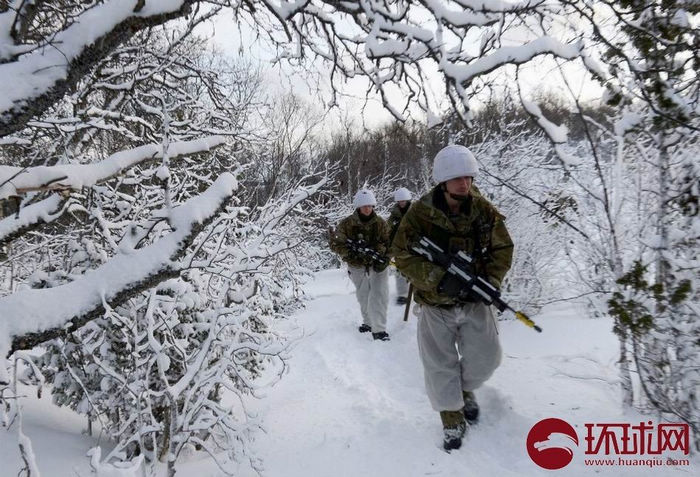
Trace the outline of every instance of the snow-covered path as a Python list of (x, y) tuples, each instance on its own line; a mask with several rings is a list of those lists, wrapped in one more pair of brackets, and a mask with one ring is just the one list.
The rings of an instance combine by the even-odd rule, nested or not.
[(390, 304), (388, 331), (393, 339), (389, 342), (373, 342), (369, 335), (356, 332), (360, 317), (351, 284), (341, 269), (321, 272), (307, 288), (312, 299), (297, 317), (306, 334), (293, 349), (289, 373), (260, 401), (257, 409), (267, 433), (258, 436), (254, 447), (263, 462), (266, 477), (353, 476), (503, 476), (562, 475), (693, 475), (698, 466), (661, 468), (585, 466), (583, 460), (583, 441), (571, 464), (558, 471), (545, 471), (534, 464), (527, 454), (525, 443), (530, 427), (543, 418), (558, 417), (574, 425), (582, 440), (585, 422), (640, 422), (644, 416), (623, 414), (619, 401), (615, 360), (617, 343), (608, 321), (576, 317), (573, 310), (545, 313), (536, 318), (545, 331), (541, 335), (515, 321), (500, 323), (505, 359), (491, 380), (476, 393), (482, 408), (482, 424), (472, 429), (462, 449), (449, 455), (441, 450), (441, 429), (438, 415), (431, 408), (423, 388), (422, 371), (415, 344), (416, 318), (411, 314), (408, 324), (402, 321), (403, 307)]

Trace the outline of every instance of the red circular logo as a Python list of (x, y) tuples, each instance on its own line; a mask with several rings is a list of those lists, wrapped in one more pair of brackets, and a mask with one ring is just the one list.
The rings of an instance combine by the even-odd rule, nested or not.
[(527, 437), (527, 450), (530, 457), (536, 464), (543, 468), (550, 470), (555, 470), (563, 468), (570, 463), (573, 458), (574, 449), (578, 447), (578, 437), (573, 427), (565, 421), (555, 418), (549, 418), (540, 421), (532, 427)]

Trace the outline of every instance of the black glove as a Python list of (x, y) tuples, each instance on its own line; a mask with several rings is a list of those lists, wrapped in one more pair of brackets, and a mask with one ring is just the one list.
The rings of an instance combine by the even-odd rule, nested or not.
[(388, 266), (390, 261), (386, 258), (384, 262), (374, 261), (372, 267), (375, 272), (380, 273), (384, 271)]
[(475, 302), (479, 300), (479, 296), (473, 291), (461, 280), (453, 274), (448, 272), (444, 276), (438, 285), (437, 289), (438, 293), (443, 294), (462, 302)]
[(445, 273), (443, 277), (439, 283), (437, 287), (437, 292), (448, 296), (453, 298), (457, 298), (460, 294), (462, 290), (463, 286), (463, 282), (454, 275), (450, 273)]

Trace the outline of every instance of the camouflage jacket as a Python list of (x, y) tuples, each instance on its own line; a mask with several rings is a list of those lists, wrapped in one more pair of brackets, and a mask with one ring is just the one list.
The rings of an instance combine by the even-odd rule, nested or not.
[(398, 229), (398, 227), (405, 214), (410, 206), (410, 202), (406, 208), (402, 210), (397, 203), (391, 209), (389, 218), (387, 219), (387, 223), (389, 227), (389, 243), (392, 243)]
[(438, 285), (446, 272), (440, 266), (433, 264), (424, 257), (416, 254), (410, 248), (422, 238), (426, 237), (453, 254), (462, 249), (477, 260), (476, 273), (485, 277), (493, 284), (499, 287), (512, 262), (513, 244), (504, 222), (505, 217), (472, 186), (469, 197), (462, 206), (458, 215), (450, 215), (443, 191), (437, 186), (413, 204), (401, 222), (391, 247), (391, 253), (394, 257), (397, 268), (408, 278), (415, 288), (415, 298), (418, 303), (433, 305), (455, 305), (455, 300), (437, 291)]
[(361, 219), (357, 210), (353, 214), (347, 217), (340, 222), (330, 238), (330, 248), (341, 257), (341, 259), (350, 265), (357, 267), (373, 266), (371, 260), (355, 256), (349, 250), (346, 243), (346, 239), (360, 240), (364, 240), (368, 246), (380, 254), (385, 256), (388, 252), (389, 244), (389, 229), (385, 220), (373, 212), (369, 219), (365, 221)]

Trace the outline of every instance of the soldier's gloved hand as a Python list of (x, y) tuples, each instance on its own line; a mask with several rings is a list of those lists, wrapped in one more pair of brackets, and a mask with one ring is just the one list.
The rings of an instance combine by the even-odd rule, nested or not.
[(374, 262), (372, 267), (375, 272), (380, 273), (384, 271), (387, 267), (389, 263), (389, 261), (387, 258), (383, 263), (381, 262), (376, 261)]
[(453, 298), (459, 298), (465, 292), (464, 287), (464, 283), (454, 275), (451, 273), (445, 273), (445, 274), (438, 285), (437, 289), (438, 293), (446, 295)]
[(446, 273), (438, 286), (438, 293), (442, 293), (463, 303), (468, 303), (479, 302), (481, 299), (480, 295), (467, 286), (464, 282), (459, 279), (454, 275), (450, 273)]

